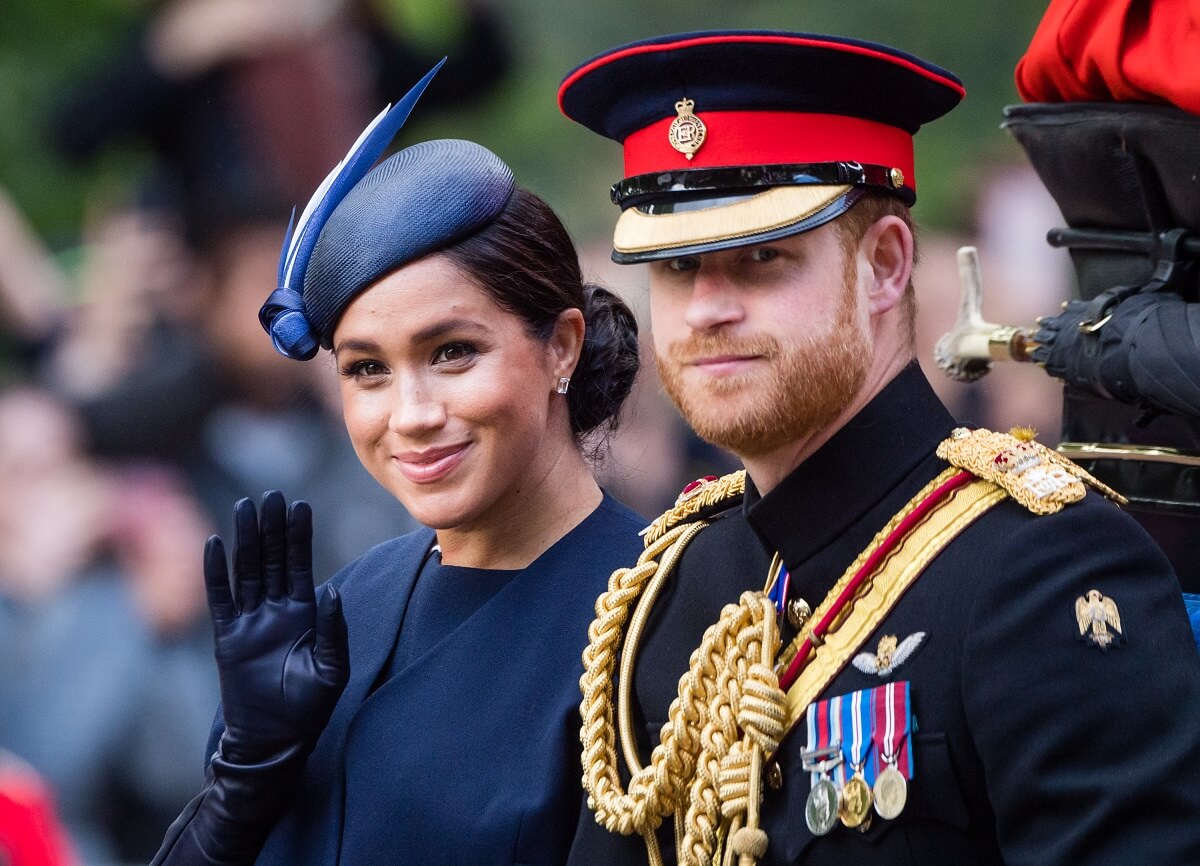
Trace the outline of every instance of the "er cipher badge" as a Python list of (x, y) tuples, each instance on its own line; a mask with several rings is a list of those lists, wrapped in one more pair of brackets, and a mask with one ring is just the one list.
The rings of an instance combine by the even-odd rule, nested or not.
[(695, 102), (685, 97), (675, 103), (677, 115), (668, 129), (668, 139), (671, 146), (684, 155), (690, 161), (703, 144), (707, 133), (707, 128), (701, 119), (693, 113)]

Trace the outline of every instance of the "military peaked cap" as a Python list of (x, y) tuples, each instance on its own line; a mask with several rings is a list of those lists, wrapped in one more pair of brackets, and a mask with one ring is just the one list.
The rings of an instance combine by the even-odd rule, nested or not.
[(814, 228), (844, 213), (869, 188), (884, 190), (911, 204), (916, 200), (912, 137), (922, 125), (950, 111), (966, 94), (959, 79), (946, 70), (888, 46), (855, 39), (772, 31), (725, 31), (669, 35), (621, 46), (589, 59), (566, 76), (559, 89), (559, 106), (566, 116), (623, 145), (625, 177), (612, 188), (613, 201), (623, 209), (614, 233), (614, 261), (625, 263), (654, 260), (762, 242)]

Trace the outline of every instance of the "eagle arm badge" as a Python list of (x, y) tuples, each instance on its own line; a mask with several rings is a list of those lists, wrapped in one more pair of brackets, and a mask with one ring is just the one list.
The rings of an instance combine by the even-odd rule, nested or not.
[(1087, 640), (1104, 650), (1120, 642), (1123, 637), (1123, 631), (1118, 607), (1112, 599), (1101, 594), (1098, 590), (1092, 589), (1084, 596), (1078, 597), (1075, 602), (1075, 613), (1081, 639)]

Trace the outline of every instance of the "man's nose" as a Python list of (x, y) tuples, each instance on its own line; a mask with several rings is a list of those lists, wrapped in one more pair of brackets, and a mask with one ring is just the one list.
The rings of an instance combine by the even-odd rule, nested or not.
[(745, 315), (743, 299), (737, 289), (727, 277), (718, 271), (706, 273), (702, 270), (695, 279), (684, 315), (686, 324), (694, 331), (708, 331), (741, 321)]

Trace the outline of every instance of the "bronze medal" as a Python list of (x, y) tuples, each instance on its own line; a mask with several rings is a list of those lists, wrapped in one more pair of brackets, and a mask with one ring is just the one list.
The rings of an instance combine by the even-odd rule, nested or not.
[(869, 817), (872, 800), (871, 790), (862, 777), (857, 775), (846, 781), (840, 793), (839, 808), (838, 812), (840, 820), (845, 826), (853, 828), (862, 824)]
[(882, 818), (892, 820), (899, 816), (905, 807), (907, 798), (907, 783), (904, 777), (894, 765), (888, 765), (876, 778), (873, 791), (875, 812)]
[(839, 813), (838, 792), (836, 786), (827, 778), (823, 777), (813, 785), (806, 801), (805, 810), (806, 824), (814, 836), (822, 836), (830, 832), (837, 823)]

